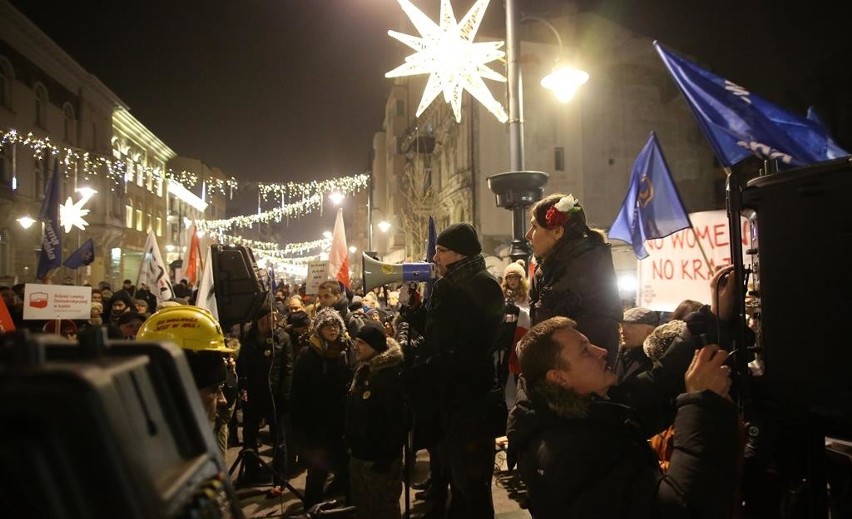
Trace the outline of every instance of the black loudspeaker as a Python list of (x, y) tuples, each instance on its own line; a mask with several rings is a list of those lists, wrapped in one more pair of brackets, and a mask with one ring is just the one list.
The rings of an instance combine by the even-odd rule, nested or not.
[(847, 159), (804, 168), (780, 172), (751, 180), (743, 191), (743, 208), (752, 210), (753, 267), (755, 286), (760, 315), (759, 328), (765, 371), (763, 376), (769, 405), (847, 422), (852, 413), (852, 354), (844, 324), (852, 315), (852, 273), (841, 251), (852, 238), (852, 214), (849, 197), (852, 192), (852, 163)]
[(269, 281), (266, 272), (258, 268), (251, 249), (241, 246), (214, 244), (210, 246), (215, 295), (220, 323), (225, 330), (235, 325), (252, 321), (259, 313), (262, 306), (269, 296)]

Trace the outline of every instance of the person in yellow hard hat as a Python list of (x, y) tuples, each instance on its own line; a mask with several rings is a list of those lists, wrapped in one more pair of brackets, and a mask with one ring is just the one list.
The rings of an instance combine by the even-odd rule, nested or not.
[(139, 329), (136, 335), (136, 341), (176, 343), (184, 352), (201, 399), (203, 407), (212, 425), (215, 421), (218, 407), (227, 404), (223, 391), (227, 376), (227, 355), (236, 353), (239, 349), (226, 346), (224, 334), (220, 325), (208, 310), (190, 305), (161, 308), (148, 318)]

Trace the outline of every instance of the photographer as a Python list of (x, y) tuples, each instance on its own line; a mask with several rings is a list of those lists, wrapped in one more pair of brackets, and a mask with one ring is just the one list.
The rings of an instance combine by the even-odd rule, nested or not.
[[(686, 332), (650, 370), (619, 386), (606, 358), (606, 350), (590, 343), (571, 319), (556, 316), (534, 326), (518, 345), (518, 355), (528, 394), (510, 411), (508, 441), (518, 453), (518, 465), (529, 493), (531, 514), (536, 518), (561, 517), (730, 517), (734, 507), (741, 447), (738, 436), (738, 410), (728, 397), (731, 384), (727, 353), (714, 344), (699, 347), (705, 340)], [(735, 291), (728, 281), (732, 268), (719, 269), (712, 281), (715, 313), (692, 314), (696, 328), (716, 329), (715, 315), (730, 319)], [(674, 412), (675, 448), (667, 474), (662, 473), (646, 439), (670, 424)]]

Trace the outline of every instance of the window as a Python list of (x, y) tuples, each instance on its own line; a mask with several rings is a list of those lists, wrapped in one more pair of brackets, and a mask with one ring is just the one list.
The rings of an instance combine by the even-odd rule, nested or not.
[(126, 210), (125, 217), (125, 226), (129, 229), (133, 229), (133, 217), (134, 213), (133, 210), (133, 205), (132, 200), (128, 200), (126, 206), (125, 205)]
[(156, 219), (156, 225), (155, 232), (157, 237), (162, 237), (163, 227), (163, 218), (158, 216)]
[(74, 107), (69, 103), (65, 103), (63, 107), (64, 117), (64, 141), (71, 144), (75, 144), (76, 122), (76, 117)]
[(126, 159), (126, 163), (125, 184), (129, 184), (133, 182), (136, 168), (134, 163), (131, 159)]
[(36, 83), (34, 86), (34, 94), (35, 98), (34, 102), (35, 118), (35, 125), (40, 128), (45, 129), (47, 128), (47, 116), (46, 114), (48, 102), (48, 95), (46, 87), (40, 83)]
[(144, 229), (143, 213), (141, 209), (136, 209), (135, 213), (136, 221), (136, 230), (139, 231), (143, 231)]
[(565, 171), (564, 147), (556, 147), (554, 150), (554, 170), (559, 171)]
[(152, 213), (148, 212), (147, 215), (147, 219), (148, 229), (145, 230), (153, 230), (153, 227), (154, 221)]
[(0, 57), (0, 106), (11, 108), (12, 101), (11, 98), (11, 90), (14, 78), (14, 70), (8, 60), (4, 57)]
[(137, 186), (141, 187), (145, 185), (146, 176), (150, 174), (147, 170), (147, 168), (140, 164), (137, 169), (136, 182)]

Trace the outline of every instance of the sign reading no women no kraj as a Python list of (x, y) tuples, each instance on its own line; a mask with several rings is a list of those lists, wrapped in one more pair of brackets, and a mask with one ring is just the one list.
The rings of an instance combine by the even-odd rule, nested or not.
[[(650, 256), (638, 262), (639, 293), (638, 304), (654, 310), (671, 312), (683, 299), (694, 299), (706, 304), (711, 302), (710, 280), (715, 267), (731, 264), (730, 236), (727, 212), (723, 210), (690, 213), (694, 230), (684, 229), (666, 237), (644, 242)], [(748, 248), (749, 236), (749, 227), (747, 219), (742, 217), (740, 228), (744, 251)], [(744, 254), (744, 265), (750, 265), (749, 258)]]

